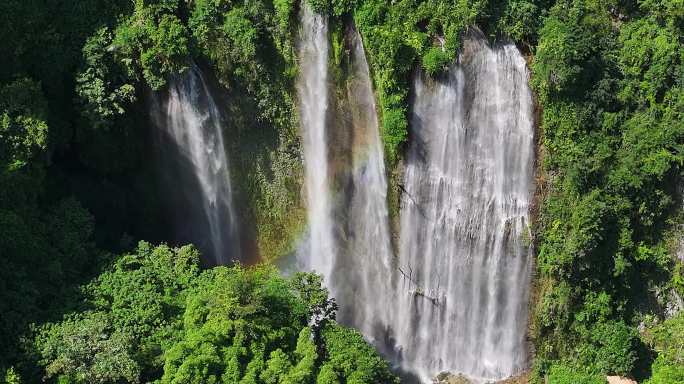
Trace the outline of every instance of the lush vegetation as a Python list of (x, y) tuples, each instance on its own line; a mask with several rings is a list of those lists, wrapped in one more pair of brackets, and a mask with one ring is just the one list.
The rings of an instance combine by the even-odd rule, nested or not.
[[(681, 205), (678, 191), (684, 134), (684, 69), (682, 43), (682, 2), (656, 1), (630, 2), (560, 1), (550, 8), (541, 28), (532, 66), (534, 84), (542, 110), (544, 186), (542, 210), (537, 228), (538, 241), (539, 295), (533, 326), (537, 347), (537, 373), (552, 371), (557, 360), (570, 367), (580, 367), (592, 374), (630, 374), (642, 379), (648, 376), (649, 352), (637, 329), (649, 315), (662, 316), (670, 303), (681, 279), (681, 261), (672, 257), (677, 251), (677, 240), (682, 234), (669, 228), (682, 219), (675, 214)], [(659, 357), (653, 368), (654, 373), (677, 367), (673, 360)], [(682, 339), (676, 330), (672, 336)]]
[(173, 248), (163, 245), (156, 248), (141, 241), (134, 253), (124, 255), (95, 279), (80, 288), (83, 299), (78, 311), (65, 315), (61, 321), (38, 327), (32, 346), (47, 377), (61, 383), (157, 382), (162, 383), (347, 383), (396, 382), (388, 366), (357, 332), (338, 325), (334, 322), (336, 306), (322, 286), (319, 276), (303, 273), (286, 280), (272, 267), (218, 267), (200, 272), (198, 251), (191, 247)]
[[(72, 2), (7, 0), (0, 2), (0, 192), (0, 374), (11, 383), (45, 380), (64, 383), (119, 382), (369, 383), (394, 381), (385, 364), (358, 334), (334, 323), (334, 305), (313, 275), (282, 279), (272, 269), (235, 267), (200, 271), (196, 249), (136, 244), (134, 239), (163, 240), (170, 234), (156, 198), (161, 193), (153, 184), (145, 94), (164, 89), (168, 80), (194, 64), (211, 70), (225, 97), (228, 139), (242, 216), (254, 225), (255, 248), (268, 260), (288, 252), (303, 223), (300, 190), (302, 175), (293, 82), (298, 72), (294, 53), (299, 2), (292, 0), (142, 0), (117, 2), (94, 0)], [(684, 263), (675, 257), (681, 234), (681, 171), (684, 149), (684, 3), (680, 0), (393, 0), (308, 0), (317, 11), (329, 15), (333, 35), (352, 22), (362, 32), (380, 109), (385, 150), (392, 172), (397, 171), (407, 139), (411, 75), (417, 67), (436, 77), (453, 63), (466, 33), (515, 41), (529, 59), (532, 85), (538, 100), (540, 153), (538, 218), (534, 229), (538, 271), (530, 331), (536, 353), (532, 381), (556, 383), (601, 383), (606, 374), (629, 375), (652, 384), (684, 382), (683, 318), (670, 311), (676, 297), (684, 297)]]
[(68, 299), (75, 286), (95, 273), (104, 254), (95, 248), (93, 219), (80, 202), (64, 191), (70, 187), (63, 181), (61, 172), (53, 172), (55, 163), (63, 154), (67, 145), (78, 145), (75, 137), (82, 128), (76, 109), (71, 101), (75, 96), (74, 73), (81, 59), (81, 48), (89, 34), (100, 25), (112, 22), (117, 12), (126, 9), (98, 2), (92, 2), (76, 5), (51, 3), (38, 7), (22, 1), (4, 1), (0, 6), (0, 49), (3, 53), (0, 65), (0, 314), (0, 371), (21, 360), (20, 337), (27, 334), (30, 323), (43, 321), (64, 311), (70, 304)]

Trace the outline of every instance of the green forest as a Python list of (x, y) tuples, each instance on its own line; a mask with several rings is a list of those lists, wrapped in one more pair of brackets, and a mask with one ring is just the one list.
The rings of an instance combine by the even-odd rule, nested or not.
[[(0, 5), (0, 383), (88, 383), (397, 384), (402, 376), (358, 331), (335, 322), (338, 306), (320, 275), (303, 272), (283, 276), (275, 266), (280, 256), (291, 253), (307, 220), (301, 192), (302, 169), (295, 83), (299, 71), (296, 48), (301, 3), (294, 0), (1, 0)], [(362, 36), (374, 88), (389, 185), (387, 201), (393, 221), (399, 214), (400, 177), (410, 137), (411, 79), (416, 69), (438, 78), (456, 60), (466, 33), (478, 29), (491, 41), (513, 41), (527, 60), (535, 103), (536, 134), (535, 197), (529, 241), (535, 252), (528, 334), (532, 357), (520, 383), (555, 384), (600, 384), (613, 374), (649, 384), (684, 384), (684, 202), (684, 0), (302, 0), (329, 20), (332, 66), (344, 62), (344, 30), (353, 24)], [(227, 144), (241, 220), (250, 223), (246, 237), (259, 262), (210, 267), (194, 244), (174, 244), (167, 211), (159, 197), (169, 192), (150, 182), (155, 170), (148, 95), (166, 90), (170, 79), (195, 65), (202, 67), (226, 96)]]

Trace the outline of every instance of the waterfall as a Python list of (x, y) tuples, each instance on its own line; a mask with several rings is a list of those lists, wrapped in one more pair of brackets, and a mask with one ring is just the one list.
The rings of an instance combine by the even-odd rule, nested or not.
[(173, 156), (174, 168), (168, 171), (169, 187), (173, 189), (184, 189), (183, 204), (187, 203), (191, 208), (178, 207), (187, 211), (187, 217), (181, 217), (180, 232), (179, 237), (184, 241), (189, 241), (197, 245), (203, 252), (211, 255), (215, 264), (219, 265), (226, 264), (240, 255), (240, 248), (236, 216), (234, 208), (228, 161), (226, 156), (219, 110), (199, 69), (193, 66), (182, 75), (169, 81), (168, 94), (163, 102), (157, 101), (157, 124), (165, 137), (164, 144), (171, 147), (165, 150), (167, 156)]
[(531, 261), (528, 239), (528, 212), (533, 186), (533, 107), (525, 61), (514, 45), (488, 46), (483, 38), (468, 38), (459, 59), (444, 78), (431, 80), (420, 74), (416, 76), (410, 147), (404, 179), (404, 192), (402, 200), (399, 266), (405, 275), (396, 286), (399, 295), (389, 322), (404, 369), (418, 373), (425, 380), (442, 371), (460, 372), (476, 379), (496, 380), (518, 373), (525, 368), (527, 353), (525, 341)]
[(411, 124), (411, 144), (407, 154), (402, 191), (398, 258), (392, 252), (387, 205), (387, 183), (372, 87), (361, 40), (357, 32), (347, 33), (346, 50), (350, 59), (346, 92), (329, 92), (327, 21), (304, 4), (301, 8), (301, 30), (297, 46), (300, 72), (297, 83), (304, 155), (309, 228), (309, 238), (298, 254), (298, 268), (320, 272), (340, 306), (339, 320), (362, 331), (398, 368), (427, 382), (441, 372), (462, 373), (476, 380), (497, 380), (520, 372), (527, 366), (526, 332), (529, 282), (531, 270), (528, 213), (533, 186), (533, 107), (525, 60), (512, 44), (491, 47), (481, 38), (467, 38), (458, 61), (442, 78), (432, 79), (416, 74)]
[(301, 29), (297, 47), (300, 73), (296, 83), (300, 103), (299, 107), (305, 170), (305, 184), (309, 231), (309, 238), (298, 256), (298, 262), (302, 268), (320, 273), (328, 280), (332, 274), (332, 262), (335, 257), (335, 246), (329, 186), (326, 120), (328, 105), (328, 49), (327, 20), (322, 16), (314, 13), (308, 4), (303, 3), (301, 9)]
[(376, 338), (376, 326), (381, 323), (382, 314), (391, 310), (390, 302), (379, 300), (382, 292), (390, 292), (389, 280), (392, 275), (392, 253), (387, 205), (387, 184), (382, 145), (380, 138), (375, 101), (369, 72), (361, 37), (355, 29), (350, 28), (347, 34), (347, 43), (350, 59), (350, 77), (347, 83), (345, 104), (348, 108), (347, 118), (341, 119), (346, 126), (340, 128), (352, 131), (351, 148), (351, 164), (347, 192), (349, 196), (341, 208), (346, 214), (346, 232), (343, 256), (339, 255), (335, 263), (335, 272), (343, 277), (331, 280), (331, 291), (340, 304), (339, 320), (358, 329), (372, 341)]

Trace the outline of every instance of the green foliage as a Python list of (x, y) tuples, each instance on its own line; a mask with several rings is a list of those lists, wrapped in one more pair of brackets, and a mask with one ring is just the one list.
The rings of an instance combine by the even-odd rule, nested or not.
[(0, 3), (0, 12), (3, 16), (0, 25), (0, 51), (4, 53), (0, 59), (0, 84), (5, 84), (21, 78), (28, 78), (40, 85), (49, 104), (46, 117), (50, 124), (50, 139), (52, 147), (57, 149), (67, 145), (72, 137), (72, 124), (75, 116), (73, 84), (74, 71), (81, 59), (81, 50), (87, 37), (99, 28), (112, 22), (120, 14), (131, 8), (131, 2), (115, 2), (100, 0), (86, 0), (75, 2), (44, 2), (38, 3), (15, 0), (7, 0)]
[(646, 342), (659, 354), (659, 358), (664, 362), (684, 367), (684, 313), (680, 312), (678, 315), (648, 329), (643, 336)]
[(142, 76), (152, 89), (159, 89), (165, 85), (167, 76), (180, 72), (187, 67), (190, 52), (188, 27), (178, 18), (179, 8), (179, 1), (172, 1), (151, 2), (147, 4), (143, 1), (136, 1), (135, 8), (133, 14), (116, 28), (113, 44), (113, 48), (121, 55), (129, 73), (137, 73), (142, 72)]
[(76, 92), (84, 104), (82, 109), (83, 113), (90, 123), (96, 128), (109, 125), (113, 117), (123, 115), (128, 105), (136, 100), (134, 84), (126, 83), (118, 84), (112, 82), (124, 80), (126, 76), (123, 69), (109, 52), (112, 46), (112, 35), (106, 28), (102, 28), (89, 38), (83, 48), (84, 68), (77, 78)]
[[(76, 305), (73, 300), (75, 287), (91, 277), (103, 264), (103, 252), (96, 249), (93, 240), (95, 236), (94, 218), (74, 196), (69, 184), (79, 179), (81, 166), (75, 159), (88, 152), (102, 154), (102, 147), (78, 147), (84, 143), (83, 136), (75, 133), (84, 125), (108, 121), (110, 113), (119, 113), (132, 97), (132, 88), (121, 87), (122, 80), (109, 51), (107, 29), (119, 15), (131, 11), (131, 2), (115, 2), (99, 0), (87, 0), (75, 2), (30, 2), (9, 0), (0, 3), (0, 49), (3, 53), (0, 62), (0, 310), (0, 370), (13, 365), (26, 382), (37, 382), (41, 378), (34, 375), (31, 352), (22, 347), (21, 340), (28, 337), (31, 325), (55, 319)], [(127, 141), (127, 148), (137, 148), (130, 135), (118, 140)], [(119, 151), (109, 158), (110, 164), (115, 163), (117, 156), (131, 158)], [(104, 184), (109, 182), (100, 174), (90, 176)], [(109, 199), (99, 196), (90, 198), (96, 204)], [(76, 69), (82, 66), (89, 68), (79, 76)], [(88, 44), (84, 45), (89, 36), (95, 36)], [(89, 189), (88, 197), (98, 195)], [(113, 219), (103, 216), (99, 222)], [(64, 175), (68, 175), (69, 181), (63, 182)]]
[(329, 11), (330, 1), (326, 0), (306, 0), (306, 2), (311, 8), (314, 12), (323, 14), (327, 14)]
[(540, 293), (533, 327), (540, 360), (567, 361), (596, 373), (636, 374), (639, 355), (641, 347), (634, 328), (643, 311), (660, 311), (646, 305), (649, 287), (666, 287), (670, 276), (676, 280), (676, 267), (668, 253), (662, 231), (670, 225), (676, 195), (674, 182), (683, 160), (681, 146), (684, 142), (682, 83), (681, 16), (675, 11), (663, 13), (664, 2), (639, 2), (557, 1), (550, 9), (542, 24), (532, 66), (533, 82), (543, 108), (544, 175), (547, 179), (548, 192), (544, 199), (538, 228), (539, 250), (538, 265), (543, 283)]
[(558, 364), (553, 366), (549, 369), (549, 373), (547, 377), (547, 382), (550, 384), (606, 384), (605, 376), (586, 372), (581, 368)]
[(240, 2), (200, 0), (194, 3), (188, 23), (193, 35), (202, 53), (214, 63), (220, 77), (231, 82), (228, 86), (239, 86), (244, 88), (248, 95), (258, 101), (259, 118), (283, 130), (290, 122), (290, 114), (293, 110), (289, 93), (294, 76), (290, 18), (292, 18), (294, 3), (286, 1), (279, 1), (274, 4), (266, 1)]
[(316, 380), (316, 384), (340, 384), (340, 380), (332, 365), (327, 364), (327, 365), (322, 366), (320, 370)]
[(684, 382), (684, 365), (680, 364), (669, 364), (662, 358), (658, 356), (651, 368), (652, 372), (651, 377), (644, 384), (663, 384), (680, 383)]
[(327, 289), (323, 285), (322, 276), (309, 273), (296, 273), (292, 279), (291, 284), (292, 288), (296, 291), (298, 296), (304, 301), (315, 338), (323, 327), (324, 328), (329, 321), (335, 320), (336, 312), (338, 307), (334, 300), (329, 298)]
[(539, 33), (540, 39), (534, 59), (535, 85), (543, 100), (553, 94), (573, 93), (578, 96), (589, 87), (601, 74), (600, 68), (604, 65), (601, 49), (610, 48), (615, 38), (607, 10), (602, 8), (600, 2), (559, 1), (552, 8)]
[(132, 383), (155, 375), (162, 369), (162, 353), (176, 339), (181, 327), (181, 316), (185, 306), (185, 293), (199, 276), (199, 253), (193, 248), (188, 246), (174, 249), (164, 245), (156, 247), (142, 241), (134, 253), (125, 255), (118, 259), (112, 267), (83, 288), (86, 300), (88, 311), (66, 316), (62, 322), (46, 325), (40, 331), (36, 339), (36, 347), (40, 354), (48, 377), (56, 377), (76, 383), (117, 382), (120, 378)]
[(61, 382), (78, 383), (147, 382), (159, 379), (161, 383), (210, 383), (231, 382), (267, 384), (279, 383), (300, 384), (311, 383), (325, 364), (333, 367), (339, 378), (349, 383), (392, 382), (396, 380), (386, 364), (358, 333), (338, 326), (334, 321), (336, 307), (321, 284), (320, 276), (302, 273), (289, 280), (282, 277), (274, 267), (221, 267), (199, 272), (199, 254), (193, 247), (170, 248), (165, 245), (154, 247), (142, 241), (135, 252), (121, 256), (106, 271), (81, 289), (85, 302), (81, 310), (65, 316), (62, 321), (41, 326), (35, 338), (34, 346), (47, 377)]
[(267, 368), (260, 374), (260, 378), (267, 384), (272, 384), (284, 382), (287, 382), (288, 378), (288, 374), (292, 369), (292, 365), (287, 356), (280, 348), (270, 353), (270, 357), (266, 364)]
[(531, 2), (523, 0), (509, 1), (504, 8), (502, 17), (498, 21), (497, 29), (515, 41), (530, 43), (529, 42), (534, 40), (536, 33), (540, 23), (540, 8), (537, 2)]
[[(283, 351), (293, 352), (300, 329), (306, 325), (307, 311), (303, 301), (297, 299), (286, 280), (280, 278), (274, 269), (247, 270), (240, 267), (230, 269), (218, 267), (204, 277), (209, 280), (188, 298), (188, 306), (184, 316), (184, 338), (171, 349), (167, 355), (162, 382), (238, 382), (242, 380), (255, 380), (260, 367), (268, 367), (262, 375), (271, 382), (286, 374), (282, 369), (290, 369), (292, 365)], [(270, 355), (268, 363), (264, 360)]]
[(314, 11), (314, 12), (324, 14), (329, 14), (334, 17), (338, 18), (343, 16), (352, 10), (357, 3), (361, 2), (357, 0), (305, 0)]
[(289, 371), (287, 378), (294, 383), (304, 383), (311, 382), (315, 376), (316, 366), (319, 357), (316, 344), (314, 343), (310, 328), (306, 327), (302, 329), (299, 335), (296, 348), (294, 352), (294, 356), (297, 362), (295, 366)]
[(455, 61), (462, 37), (473, 26), (477, 24), (491, 37), (502, 34), (515, 40), (533, 41), (540, 13), (536, 2), (523, 0), (499, 1), (475, 0), (448, 1), (438, 0), (417, 1), (413, 0), (392, 1), (365, 0), (355, 2), (353, 12), (354, 20), (363, 37), (379, 101), (382, 123), (382, 135), (385, 146), (385, 154), (392, 165), (396, 161), (408, 136), (407, 108), (410, 84), (409, 79), (416, 62), (420, 61), (422, 68), (431, 75), (440, 73)]
[[(354, 19), (363, 37), (378, 96), (382, 120), (382, 135), (385, 146), (386, 157), (392, 162), (396, 160), (399, 154), (400, 147), (406, 140), (408, 128), (406, 110), (409, 84), (408, 75), (417, 56), (427, 44), (428, 36), (417, 28), (415, 20), (404, 20), (408, 17), (419, 18), (418, 11), (411, 2), (403, 2), (393, 5), (379, 1), (366, 1), (361, 3), (354, 13)], [(453, 56), (456, 52), (449, 52)]]
[(112, 269), (102, 274), (92, 283), (87, 286), (85, 290), (95, 309), (109, 314), (116, 329), (126, 330), (133, 338), (135, 347), (143, 359), (140, 364), (145, 370), (153, 372), (161, 368), (161, 353), (175, 337), (180, 327), (180, 317), (185, 306), (185, 291), (195, 285), (194, 281), (199, 275), (199, 254), (197, 250), (189, 246), (173, 249), (164, 245), (153, 248), (147, 243), (141, 241), (135, 253), (122, 256), (116, 263)]
[(113, 36), (108, 28), (100, 28), (86, 42), (82, 51), (83, 62), (75, 80), (76, 84), (75, 89), (81, 117), (76, 128), (80, 159), (89, 168), (108, 173), (121, 172), (127, 168), (133, 168), (142, 149), (136, 144), (140, 135), (134, 133), (140, 129), (140, 124), (135, 118), (135, 104), (137, 100), (136, 88), (138, 84), (135, 73), (126, 68), (125, 62), (131, 62), (128, 58), (122, 57), (113, 44)]
[(28, 331), (30, 323), (47, 317), (55, 311), (61, 310), (70, 294), (73, 284), (90, 273), (100, 262), (100, 258), (91, 241), (93, 230), (92, 218), (76, 200), (68, 199), (59, 201), (46, 212), (36, 210), (35, 195), (21, 195), (21, 191), (35, 188), (37, 181), (21, 169), (0, 177), (13, 183), (19, 196), (14, 196), (3, 188), (0, 194), (0, 288), (0, 339), (3, 349), (0, 354), (0, 366), (8, 366), (18, 358), (19, 337)]
[(47, 149), (48, 127), (46, 122), (47, 114), (47, 104), (44, 98), (39, 84), (29, 79), (24, 78), (0, 87), (0, 172), (6, 172), (8, 168), (13, 169), (25, 165), (34, 157)]
[(60, 323), (48, 326), (43, 331), (38, 344), (45, 366), (47, 378), (58, 377), (60, 382), (79, 383), (111, 383), (123, 380), (133, 383), (139, 382), (140, 369), (132, 357), (131, 345), (134, 340), (130, 334), (114, 328), (109, 317), (106, 313), (86, 312), (65, 319)]
[(293, 16), (293, 12), (295, 3), (295, 0), (274, 0), (273, 3), (275, 11), (275, 15), (278, 23), (278, 29), (282, 31), (289, 31), (291, 27), (291, 20)]
[(644, 340), (659, 354), (651, 367), (652, 375), (646, 383), (651, 384), (679, 383), (684, 381), (684, 314), (681, 313), (676, 316), (646, 330), (643, 336)]
[(319, 374), (318, 383), (329, 383), (337, 380), (351, 384), (376, 383), (399, 383), (398, 379), (390, 372), (387, 362), (378, 356), (374, 349), (366, 343), (361, 334), (357, 331), (335, 325), (327, 325), (323, 331), (323, 338), (326, 348), (328, 359), (321, 370), (323, 377)]
[[(165, 356), (166, 361), (162, 383), (201, 383), (224, 382), (259, 383), (307, 383), (329, 364), (339, 370), (339, 377), (350, 383), (387, 382), (394, 380), (385, 363), (361, 336), (334, 324), (334, 306), (321, 286), (319, 275), (299, 274), (291, 281), (282, 278), (273, 267), (246, 269), (238, 266), (231, 268), (218, 267), (204, 273), (202, 284), (188, 297), (188, 304), (184, 316), (184, 337)], [(322, 330), (322, 338), (317, 338), (307, 322)]]
[(590, 367), (603, 374), (616, 374), (624, 376), (629, 374), (633, 370), (636, 357), (636, 347), (637, 333), (635, 329), (628, 326), (621, 322), (608, 322), (604, 323), (600, 323), (592, 327), (589, 337), (591, 344), (584, 344), (579, 347), (579, 358), (585, 362), (586, 366)]
[(94, 222), (92, 217), (80, 204), (77, 200), (70, 198), (62, 201), (51, 209), (50, 214), (45, 218), (47, 238), (54, 253), (58, 256), (59, 270), (64, 280), (76, 279), (87, 269), (87, 265), (97, 261), (95, 247), (91, 240), (93, 234)]
[(168, 78), (186, 69), (190, 60), (192, 44), (187, 26), (180, 20), (185, 8), (176, 1), (155, 2), (137, 1), (129, 14), (120, 18), (118, 26), (107, 25), (96, 30), (83, 45), (80, 69), (75, 77), (75, 87), (79, 117), (75, 122), (74, 146), (78, 147), (77, 154), (80, 162), (89, 169), (102, 174), (119, 176), (137, 172), (145, 152), (144, 144), (150, 120), (147, 116), (147, 106), (140, 100), (147, 87), (157, 90), (164, 86)]
[(448, 67), (454, 60), (449, 53), (438, 47), (431, 47), (423, 57), (422, 60), (423, 66), (426, 72), (430, 75), (434, 75), (445, 71)]
[(677, 293), (680, 297), (684, 297), (684, 263), (675, 261), (675, 266), (672, 273), (672, 283), (673, 287)]
[(13, 367), (9, 367), (11, 368), (7, 369), (4, 375), (4, 379), (3, 383), (8, 384), (21, 384), (22, 382), (21, 378), (18, 373), (17, 373)]

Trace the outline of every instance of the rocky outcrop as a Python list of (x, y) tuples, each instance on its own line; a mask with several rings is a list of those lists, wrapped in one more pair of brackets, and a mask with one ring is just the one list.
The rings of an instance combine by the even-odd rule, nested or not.
[(473, 384), (470, 380), (461, 374), (455, 375), (447, 372), (443, 372), (436, 376), (433, 380), (433, 384)]
[[(461, 374), (452, 374), (447, 372), (443, 372), (436, 376), (433, 380), (433, 384), (475, 384), (480, 382), (472, 380)], [(487, 384), (527, 384), (528, 382), (529, 373), (525, 373), (520, 375), (494, 382), (487, 382)], [(617, 383), (620, 384), (632, 384), (632, 382), (626, 382), (624, 383)]]

